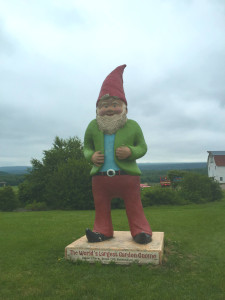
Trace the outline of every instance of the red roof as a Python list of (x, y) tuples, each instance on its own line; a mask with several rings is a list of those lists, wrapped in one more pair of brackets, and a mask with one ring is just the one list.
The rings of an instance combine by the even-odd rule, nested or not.
[(225, 155), (217, 155), (213, 157), (215, 158), (214, 159), (217, 166), (225, 166)]

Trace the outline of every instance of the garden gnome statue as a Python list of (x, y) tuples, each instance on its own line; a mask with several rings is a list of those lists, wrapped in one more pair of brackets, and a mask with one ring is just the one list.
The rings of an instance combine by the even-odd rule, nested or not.
[(87, 160), (93, 164), (91, 171), (92, 179), (92, 186), (95, 208), (95, 218), (93, 231), (86, 228), (86, 236), (89, 242), (101, 242), (109, 239), (113, 237), (113, 229), (111, 217), (111, 202), (112, 198), (118, 197), (123, 199), (125, 204), (131, 234), (135, 242), (142, 244), (146, 244), (151, 242), (152, 231), (148, 222), (144, 214), (140, 196), (140, 171), (135, 160), (141, 157), (147, 152), (147, 146), (144, 139), (142, 131), (138, 124), (133, 120), (127, 119), (127, 102), (123, 87), (123, 71), (127, 65), (121, 65), (111, 72), (103, 82), (97, 102), (96, 119), (92, 120), (86, 129), (84, 141), (84, 154)]

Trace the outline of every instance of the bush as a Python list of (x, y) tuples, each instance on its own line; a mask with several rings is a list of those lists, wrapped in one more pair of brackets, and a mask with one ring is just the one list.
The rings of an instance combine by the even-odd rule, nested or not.
[(36, 211), (42, 211), (47, 210), (47, 206), (45, 202), (38, 202), (34, 201), (34, 202), (25, 206), (26, 211), (27, 210)]
[(208, 177), (204, 175), (202, 175), (195, 173), (186, 173), (180, 185), (180, 190), (179, 192), (181, 197), (182, 197), (186, 200), (195, 203), (204, 203), (214, 201), (221, 200), (223, 195), (219, 183), (214, 181)]
[(186, 201), (182, 198), (180, 197), (179, 192), (173, 189), (169, 188), (163, 188), (160, 186), (155, 186), (157, 187), (147, 188), (142, 191), (142, 201), (143, 207), (145, 207), (155, 205), (183, 205), (188, 203), (188, 201)]
[(5, 211), (12, 211), (18, 207), (19, 207), (19, 202), (16, 195), (11, 186), (7, 186), (0, 189), (0, 210)]
[(214, 181), (208, 177), (204, 175), (193, 173), (186, 172), (182, 174), (183, 176), (182, 180), (178, 185), (177, 189), (165, 188), (158, 186), (150, 188), (147, 188), (142, 191), (142, 203), (144, 207), (148, 206), (157, 205), (182, 205), (190, 203), (203, 203), (221, 200), (223, 196), (219, 183)]
[(209, 178), (211, 181), (211, 186), (212, 196), (211, 201), (217, 201), (222, 199), (223, 197), (223, 192), (220, 186), (219, 182), (215, 181), (211, 178)]

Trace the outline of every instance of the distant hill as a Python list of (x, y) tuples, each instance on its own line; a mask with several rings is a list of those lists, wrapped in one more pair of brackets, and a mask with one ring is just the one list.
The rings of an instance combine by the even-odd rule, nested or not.
[(0, 167), (0, 172), (2, 175), (2, 172), (10, 174), (24, 174), (28, 173), (31, 168), (32, 167), (24, 166), (11, 166), (9, 167)]
[(195, 162), (193, 163), (139, 163), (138, 165), (141, 171), (152, 170), (183, 170), (198, 169), (202, 169), (207, 168), (207, 163), (205, 162)]
[[(154, 171), (155, 170), (183, 170), (198, 169), (207, 168), (207, 163), (205, 162), (184, 163), (178, 163), (138, 163), (139, 168), (143, 171), (150, 170)], [(0, 172), (2, 172), (10, 174), (24, 174), (28, 173), (31, 169), (31, 167), (29, 166), (12, 166), (8, 167), (0, 167)]]

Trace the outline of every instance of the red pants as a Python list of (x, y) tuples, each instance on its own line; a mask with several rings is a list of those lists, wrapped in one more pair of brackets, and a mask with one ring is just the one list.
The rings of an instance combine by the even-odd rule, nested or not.
[(105, 176), (92, 176), (92, 190), (94, 198), (95, 208), (95, 218), (94, 227), (93, 231), (101, 233), (108, 237), (113, 236), (113, 229), (111, 215), (111, 202), (112, 198), (118, 197), (123, 199), (125, 204), (126, 210), (127, 215), (131, 233), (133, 237), (138, 234), (142, 232), (152, 235), (152, 232), (149, 224), (144, 214), (143, 207), (141, 202), (140, 193), (140, 180), (139, 176), (123, 175), (117, 175), (113, 177)]

